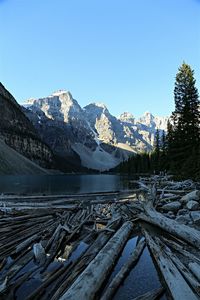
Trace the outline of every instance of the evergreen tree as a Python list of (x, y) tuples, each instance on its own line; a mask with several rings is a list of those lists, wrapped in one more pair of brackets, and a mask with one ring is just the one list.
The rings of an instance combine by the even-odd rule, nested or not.
[[(170, 167), (173, 172), (178, 172), (185, 176), (188, 169), (188, 165), (187, 161), (190, 160), (191, 168), (196, 164), (191, 164), (191, 160), (196, 160), (198, 155), (198, 151), (200, 140), (200, 133), (199, 126), (200, 116), (198, 94), (197, 88), (195, 86), (194, 72), (189, 65), (183, 63), (179, 69), (176, 78), (175, 86), (174, 90), (175, 110), (172, 115), (172, 125), (169, 129), (168, 138), (168, 152), (171, 157), (171, 165)], [(190, 157), (193, 152), (193, 158)]]
[(164, 153), (165, 155), (166, 151), (166, 137), (164, 129), (162, 132), (161, 145), (161, 149), (162, 153)]
[(167, 150), (166, 135), (164, 129), (162, 132), (161, 143), (161, 147), (160, 162), (160, 170), (165, 171), (167, 168), (167, 164), (166, 166), (167, 162), (166, 160), (167, 154)]
[(143, 173), (156, 171), (157, 173), (161, 170), (167, 169), (174, 174), (187, 178), (196, 178), (200, 179), (200, 103), (198, 99), (198, 92), (195, 86), (194, 72), (189, 65), (183, 63), (179, 69), (176, 78), (174, 91), (175, 109), (167, 125), (167, 137), (163, 131), (161, 138), (157, 129), (155, 136), (154, 151), (149, 154), (138, 154), (132, 157), (126, 162), (125, 161), (121, 169), (124, 171), (129, 173)]
[(160, 138), (159, 131), (160, 130), (156, 129), (155, 139), (155, 143), (154, 148), (155, 154), (159, 160), (160, 152)]
[(167, 170), (172, 169), (173, 160), (172, 159), (173, 153), (172, 155), (173, 151), (174, 141), (173, 131), (173, 127), (170, 121), (171, 120), (168, 120), (167, 124), (167, 128), (166, 145), (166, 168)]
[(158, 173), (160, 170), (160, 139), (159, 130), (157, 129), (155, 134), (154, 149), (152, 154), (152, 158), (153, 168), (156, 173)]

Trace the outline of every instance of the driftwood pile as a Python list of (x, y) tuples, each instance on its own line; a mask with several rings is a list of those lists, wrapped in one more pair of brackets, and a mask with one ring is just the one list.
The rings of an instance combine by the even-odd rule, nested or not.
[[(162, 286), (157, 290), (152, 291), (133, 299), (159, 299), (164, 292), (169, 299), (200, 299), (200, 224), (198, 217), (200, 210), (200, 203), (199, 192), (193, 182), (189, 181), (177, 183), (172, 181), (167, 177), (154, 176), (149, 178), (141, 178), (138, 182), (139, 186), (137, 190), (122, 192), (74, 195), (18, 197), (14, 196), (2, 197), (0, 203), (0, 299), (25, 299), (29, 300), (66, 299), (99, 299), (104, 300), (113, 298), (117, 290), (129, 273), (136, 265), (146, 245), (150, 251), (161, 278)], [(121, 253), (127, 242), (136, 233), (140, 232), (137, 244), (123, 266), (110, 282), (106, 285), (110, 275)]]

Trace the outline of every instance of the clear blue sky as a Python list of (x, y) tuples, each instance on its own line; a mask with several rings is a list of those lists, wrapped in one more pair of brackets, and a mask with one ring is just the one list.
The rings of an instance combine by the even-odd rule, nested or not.
[(58, 89), (69, 89), (76, 100), (83, 106), (92, 101), (104, 102), (115, 116), (125, 111), (129, 111), (137, 116), (146, 111), (150, 111), (154, 114), (167, 115), (174, 109), (173, 95), (174, 79), (178, 68), (183, 61), (191, 65), (195, 72), (197, 86), (200, 92), (200, 1), (196, 0), (0, 0), (0, 80), (9, 90), (19, 102), (31, 97), (41, 97), (46, 96)]

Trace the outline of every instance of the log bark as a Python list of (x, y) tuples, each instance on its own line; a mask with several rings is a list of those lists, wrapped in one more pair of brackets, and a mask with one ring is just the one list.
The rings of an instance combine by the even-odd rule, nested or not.
[(162, 287), (157, 289), (156, 289), (152, 291), (146, 293), (140, 296), (136, 297), (133, 299), (131, 300), (153, 300), (160, 299), (161, 295), (164, 293), (164, 289)]
[[(100, 251), (106, 244), (112, 236), (114, 234), (111, 232), (103, 232), (99, 234), (97, 238), (94, 242), (81, 257), (78, 262), (73, 263), (73, 265), (67, 271), (65, 275), (65, 279), (63, 283), (61, 279), (60, 283), (61, 281), (62, 283), (57, 286), (56, 293), (55, 290), (53, 296), (51, 296), (51, 300), (56, 300), (60, 298), (60, 295), (62, 295), (78, 277), (85, 269), (93, 259), (97, 256)], [(109, 228), (116, 230), (118, 228), (122, 218), (118, 218), (109, 222), (108, 227)], [(50, 298), (48, 296), (47, 300)]]
[(196, 263), (189, 263), (189, 268), (199, 281), (200, 283), (200, 264)]
[(174, 300), (189, 300), (187, 299), (194, 300), (192, 299), (197, 300), (199, 296), (196, 296), (183, 277), (175, 265), (170, 258), (166, 254), (163, 250), (159, 243), (157, 242), (144, 230), (146, 240), (152, 254), (161, 272), (169, 291), (172, 296)]
[(104, 247), (99, 253), (96, 257), (88, 266), (72, 285), (69, 289), (60, 299), (61, 300), (79, 299), (86, 300), (94, 299), (95, 295), (98, 291), (102, 285), (113, 265), (128, 238), (128, 237), (131, 232), (133, 228), (132, 222), (127, 221), (122, 226)]
[[(190, 285), (196, 293), (200, 296), (200, 284), (193, 275), (188, 269), (189, 268), (185, 266), (176, 255), (175, 255), (157, 238), (155, 239), (157, 240), (161, 243), (163, 251), (167, 254), (176, 266), (177, 268), (185, 279)], [(200, 268), (199, 264), (198, 267)]]
[(165, 239), (167, 238), (162, 237), (161, 239), (171, 248), (177, 252), (183, 255), (191, 261), (195, 262), (199, 264), (200, 264), (200, 258), (194, 255), (190, 250), (190, 252), (184, 248), (186, 247), (184, 246), (179, 244), (171, 240)]
[(113, 279), (107, 288), (105, 292), (101, 298), (99, 299), (103, 300), (107, 300), (112, 299), (112, 297), (115, 293), (128, 274), (131, 270), (136, 264), (140, 257), (145, 247), (145, 240), (140, 240), (138, 244), (127, 261)]
[(174, 220), (168, 218), (164, 216), (151, 207), (146, 206), (145, 209), (146, 214), (141, 213), (139, 216), (140, 219), (156, 226), (168, 232), (177, 237), (182, 239), (196, 248), (200, 248), (200, 236), (199, 231), (186, 225), (182, 224), (180, 224)]

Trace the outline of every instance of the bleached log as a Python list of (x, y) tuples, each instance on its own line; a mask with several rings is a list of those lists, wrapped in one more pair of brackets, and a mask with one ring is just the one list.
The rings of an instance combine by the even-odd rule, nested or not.
[(2, 283), (0, 285), (0, 293), (1, 293), (6, 289), (7, 285), (8, 278), (6, 275), (6, 277)]
[(23, 268), (32, 260), (33, 256), (33, 254), (31, 250), (26, 250), (25, 253), (22, 254), (21, 257), (16, 259), (9, 267), (7, 271), (6, 276), (8, 276), (9, 280), (11, 279)]
[(107, 300), (112, 299), (113, 296), (120, 285), (126, 277), (130, 271), (136, 264), (143, 251), (145, 247), (145, 240), (140, 240), (138, 244), (127, 261), (113, 279), (107, 288), (105, 292), (101, 298), (99, 299), (103, 300)]
[(41, 236), (38, 234), (36, 234), (32, 236), (27, 239), (21, 243), (16, 247), (16, 251), (14, 252), (18, 253), (24, 249), (28, 246), (33, 242), (39, 238)]
[(162, 287), (157, 289), (156, 289), (152, 291), (146, 293), (140, 296), (134, 298), (131, 300), (153, 300), (160, 299), (160, 297), (164, 292), (164, 288)]
[(138, 183), (140, 187), (141, 190), (148, 191), (149, 189), (149, 187), (144, 183), (140, 181)]
[(102, 285), (113, 265), (116, 259), (123, 247), (130, 233), (133, 228), (133, 224), (128, 221), (123, 224), (122, 226), (109, 241), (98, 254), (95, 258), (82, 273), (72, 285), (59, 300), (63, 300), (78, 299), (87, 300), (94, 299), (95, 295)]
[(197, 300), (198, 298), (194, 293), (185, 280), (175, 265), (172, 261), (162, 249), (158, 242), (155, 241), (147, 232), (148, 231), (144, 231), (146, 240), (151, 252), (154, 257), (157, 264), (161, 272), (167, 286), (174, 300), (189, 300), (187, 299), (193, 300)]
[(164, 230), (179, 238), (183, 239), (183, 240), (197, 248), (199, 248), (200, 246), (200, 236), (199, 231), (186, 225), (182, 224), (180, 224), (176, 221), (168, 218), (164, 216), (153, 208), (149, 206), (146, 206), (145, 209), (146, 214), (142, 213), (139, 216), (140, 219), (145, 221), (151, 224), (155, 225)]
[(175, 242), (164, 237), (160, 238), (171, 248), (176, 251), (183, 255), (187, 258), (194, 262), (198, 262), (196, 263), (200, 264), (200, 257), (195, 256), (194, 254), (186, 250), (184, 246), (182, 246)]
[(196, 277), (199, 281), (200, 283), (200, 264), (199, 264), (195, 262), (196, 263), (191, 262), (190, 264), (189, 262), (189, 267), (192, 272)]
[[(46, 269), (50, 263), (51, 263), (58, 253), (62, 244), (64, 238), (66, 234), (66, 233), (62, 226), (60, 226), (60, 228), (56, 234), (56, 238), (53, 241), (52, 246), (50, 250), (50, 255), (46, 261), (44, 267), (44, 269)], [(75, 228), (72, 233), (68, 236), (67, 235), (66, 239), (65, 243), (69, 242), (74, 236), (82, 227), (87, 221), (90, 218), (91, 214), (88, 214), (85, 219), (77, 226)]]
[[(180, 260), (177, 256), (170, 251), (169, 248), (167, 248), (158, 238), (154, 238), (160, 242), (163, 250), (168, 255), (182, 275), (186, 280), (186, 281), (190, 283), (191, 286), (200, 297), (200, 284), (193, 275), (188, 269)], [(199, 264), (198, 267), (200, 268)]]
[[(75, 261), (65, 270), (63, 275), (59, 275), (57, 279), (55, 281), (54, 285), (51, 289), (48, 287), (47, 297), (44, 299), (49, 300), (49, 299), (53, 300), (57, 300), (75, 280), (78, 276), (89, 264), (96, 256), (110, 238), (112, 235), (111, 231), (106, 233), (102, 232), (103, 233), (100, 233), (95, 241), (89, 247), (83, 254), (82, 256)], [(40, 295), (44, 288), (45, 287), (41, 286), (26, 300), (39, 300), (41, 299)], [(116, 230), (118, 227), (121, 220), (121, 218), (120, 218), (116, 220), (111, 220), (110, 225), (111, 228)], [(62, 277), (62, 276), (64, 276), (64, 281)], [(46, 281), (43, 283), (46, 284)]]
[[(180, 196), (185, 194), (187, 191), (183, 190), (175, 190), (171, 188), (166, 188), (165, 191), (166, 193), (180, 195)], [(158, 193), (162, 193), (163, 190), (162, 189), (158, 189), (157, 191)]]
[(38, 264), (43, 264), (45, 262), (46, 258), (46, 254), (44, 249), (41, 244), (42, 243), (37, 243), (33, 245), (33, 251), (35, 259)]

